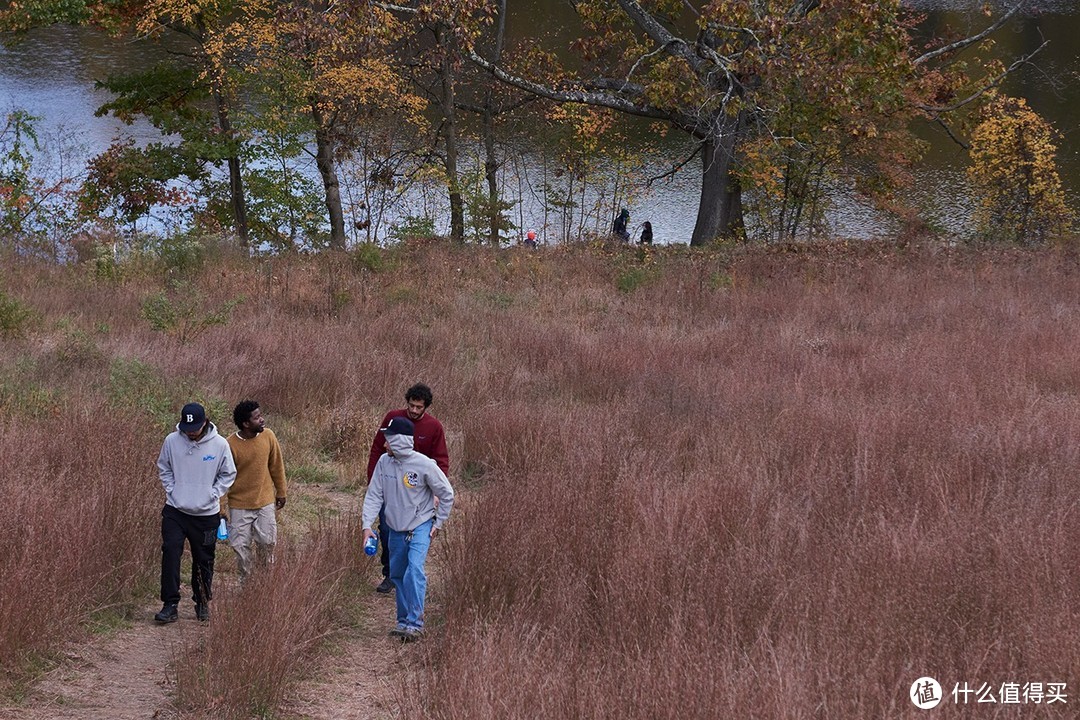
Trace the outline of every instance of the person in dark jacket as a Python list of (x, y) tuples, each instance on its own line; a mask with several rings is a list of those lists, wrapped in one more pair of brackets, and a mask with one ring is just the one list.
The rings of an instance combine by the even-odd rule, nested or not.
[(613, 223), (613, 235), (622, 242), (629, 242), (630, 236), (628, 226), (630, 215), (627, 209), (623, 208)]
[(651, 222), (645, 220), (640, 237), (640, 244), (647, 245), (651, 245), (653, 241), (653, 232)]
[[(427, 411), (433, 400), (432, 391), (426, 384), (418, 383), (409, 388), (405, 393), (406, 408), (390, 411), (384, 417), (379, 428), (388, 427), (391, 419), (395, 417), (407, 417), (414, 425), (413, 444), (415, 451), (434, 460), (444, 475), (449, 475), (449, 460), (444, 429), (440, 421)], [(381, 546), (381, 558), (383, 579), (376, 589), (379, 593), (388, 593), (395, 588), (390, 578), (390, 554), (388, 548), (388, 528), (384, 521), (384, 515), (380, 512), (378, 533)], [(375, 435), (370, 450), (367, 471), (367, 478), (369, 485), (378, 461), (386, 451), (387, 444), (383, 433), (380, 429)]]

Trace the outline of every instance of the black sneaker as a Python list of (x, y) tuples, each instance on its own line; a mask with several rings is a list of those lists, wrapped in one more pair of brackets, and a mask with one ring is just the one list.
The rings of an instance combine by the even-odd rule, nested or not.
[(208, 604), (196, 604), (195, 613), (196, 611), (196, 618), (200, 621), (209, 621), (210, 617), (210, 610)]
[(165, 604), (162, 609), (162, 610), (155, 614), (154, 619), (157, 622), (161, 624), (165, 624), (174, 622), (178, 620), (178, 608), (177, 604)]
[(376, 588), (376, 592), (381, 593), (389, 593), (393, 591), (394, 587), (393, 583), (389, 577), (384, 577), (382, 581)]

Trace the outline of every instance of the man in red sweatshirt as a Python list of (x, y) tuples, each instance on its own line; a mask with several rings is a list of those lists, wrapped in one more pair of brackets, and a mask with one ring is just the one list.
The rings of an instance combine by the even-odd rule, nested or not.
[[(427, 411), (433, 400), (432, 390), (426, 385), (419, 383), (409, 388), (405, 393), (406, 407), (388, 412), (380, 423), (379, 428), (388, 427), (391, 419), (395, 417), (406, 417), (414, 424), (414, 450), (434, 460), (445, 475), (449, 476), (449, 460), (445, 437), (444, 429), (440, 421)], [(389, 593), (394, 587), (390, 577), (387, 528), (382, 510), (379, 514), (379, 539), (381, 546), (381, 558), (383, 578), (376, 590), (381, 593)], [(367, 481), (370, 483), (374, 470), (380, 458), (386, 451), (386, 441), (381, 431), (377, 431), (372, 443), (367, 470)]]

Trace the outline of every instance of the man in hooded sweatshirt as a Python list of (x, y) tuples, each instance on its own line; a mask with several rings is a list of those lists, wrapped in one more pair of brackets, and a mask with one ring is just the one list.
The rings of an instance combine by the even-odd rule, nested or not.
[[(434, 399), (431, 389), (423, 383), (416, 383), (405, 392), (406, 406), (402, 409), (391, 410), (383, 417), (380, 427), (386, 427), (394, 417), (405, 417), (413, 423), (413, 449), (434, 460), (445, 475), (449, 475), (450, 467), (444, 428), (439, 420), (428, 411)], [(387, 530), (380, 514), (379, 541), (382, 545), (381, 556), (383, 578), (376, 590), (381, 593), (389, 593), (394, 589), (390, 576)], [(379, 460), (386, 451), (386, 442), (381, 431), (377, 431), (371, 445), (367, 470), (367, 478), (369, 483)]]
[[(386, 441), (386, 451), (379, 460), (372, 475), (363, 504), (363, 541), (375, 535), (372, 527), (382, 507), (388, 530), (388, 548), (390, 555), (390, 577), (395, 589), (397, 612), (397, 626), (389, 632), (405, 641), (417, 640), (422, 633), (427, 580), (424, 568), (430, 543), (449, 516), (454, 498), (454, 492), (446, 476), (435, 461), (417, 452), (413, 446), (414, 424), (407, 417), (393, 417), (381, 431)], [(435, 497), (440, 500), (436, 509)]]
[(183, 407), (176, 431), (169, 434), (164, 441), (157, 463), (160, 478), (166, 498), (162, 514), (162, 549), (161, 590), (162, 610), (155, 615), (155, 620), (163, 624), (177, 621), (180, 596), (180, 567), (185, 539), (189, 544), (192, 557), (191, 582), (197, 620), (208, 621), (216, 543), (216, 531), (219, 523), (220, 501), (235, 480), (236, 470), (232, 453), (226, 440), (218, 434), (216, 426), (208, 420), (203, 405), (191, 402)]

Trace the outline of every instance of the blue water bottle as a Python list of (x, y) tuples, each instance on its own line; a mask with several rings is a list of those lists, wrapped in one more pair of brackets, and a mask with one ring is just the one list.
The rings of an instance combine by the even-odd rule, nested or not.
[(228, 530), (226, 522), (226, 518), (222, 517), (219, 524), (217, 531), (217, 540), (224, 541), (228, 539)]
[(373, 556), (377, 553), (378, 545), (378, 540), (377, 536), (373, 535), (367, 539), (364, 544), (364, 553), (368, 556)]

